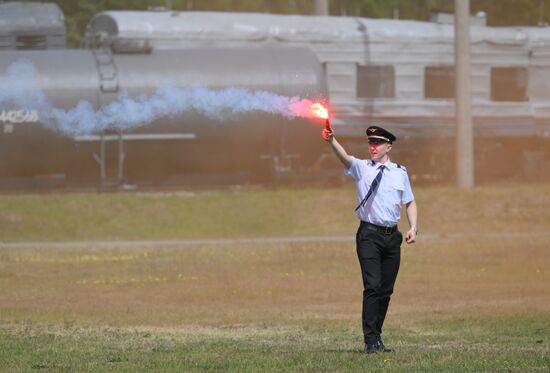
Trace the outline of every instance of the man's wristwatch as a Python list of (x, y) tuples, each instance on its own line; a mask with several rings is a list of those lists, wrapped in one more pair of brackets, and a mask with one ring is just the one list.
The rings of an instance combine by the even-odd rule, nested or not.
[(408, 230), (411, 231), (412, 231), (416, 234), (418, 234), (418, 229), (416, 227), (412, 227)]

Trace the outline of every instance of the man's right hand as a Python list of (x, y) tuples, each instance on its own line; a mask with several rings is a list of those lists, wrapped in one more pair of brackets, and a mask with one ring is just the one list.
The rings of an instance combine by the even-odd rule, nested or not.
[(322, 136), (325, 141), (330, 141), (330, 140), (334, 135), (332, 129), (324, 129), (322, 132)]

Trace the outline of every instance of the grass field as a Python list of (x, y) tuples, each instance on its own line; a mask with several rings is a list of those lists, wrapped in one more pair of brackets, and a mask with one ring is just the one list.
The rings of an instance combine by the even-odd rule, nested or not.
[(31, 247), (0, 249), (0, 371), (12, 372), (47, 371), (85, 372), (188, 371), (332, 371), (431, 371), (546, 372), (550, 370), (550, 211), (550, 186), (487, 187), (466, 191), (449, 188), (416, 188), (420, 212), (421, 241), (414, 245), (404, 245), (401, 270), (384, 332), (385, 343), (396, 348), (397, 353), (368, 356), (361, 354), (360, 314), (361, 282), (354, 246), (353, 189), (219, 192), (195, 195), (136, 195), (0, 196), (0, 231), (4, 242), (74, 240), (208, 238), (298, 235), (351, 235), (349, 242), (266, 243), (248, 242), (211, 245), (93, 247), (93, 241), (88, 249)]
[[(0, 241), (64, 241), (87, 240), (152, 239), (235, 237), (294, 235), (314, 235), (353, 234), (357, 224), (353, 210), (356, 204), (354, 187), (349, 185), (343, 188), (260, 191), (229, 191), (204, 193), (146, 194), (95, 194), (0, 196)], [(479, 231), (488, 232), (526, 232), (547, 231), (550, 225), (550, 184), (546, 185), (483, 187), (465, 191), (450, 187), (426, 188), (415, 188), (415, 195), (420, 208), (422, 233), (454, 233)]]

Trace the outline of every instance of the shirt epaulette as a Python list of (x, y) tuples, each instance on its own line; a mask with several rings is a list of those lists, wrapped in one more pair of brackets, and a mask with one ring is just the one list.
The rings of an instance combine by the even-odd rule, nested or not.
[(406, 172), (407, 171), (406, 167), (400, 164), (396, 163), (395, 163), (397, 167), (398, 168), (399, 168)]

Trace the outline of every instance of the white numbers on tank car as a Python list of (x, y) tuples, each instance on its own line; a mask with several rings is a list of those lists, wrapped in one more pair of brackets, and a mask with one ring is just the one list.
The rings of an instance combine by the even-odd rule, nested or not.
[(9, 134), (14, 132), (14, 124), (23, 123), (33, 123), (38, 122), (39, 118), (36, 110), (2, 110), (0, 113), (0, 123), (3, 123), (3, 133)]

